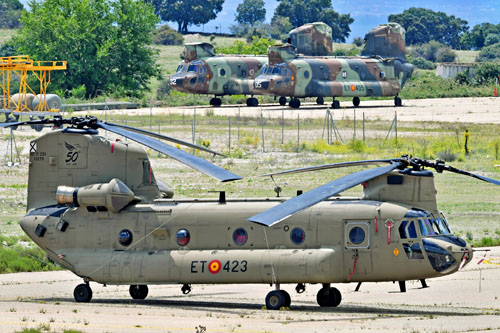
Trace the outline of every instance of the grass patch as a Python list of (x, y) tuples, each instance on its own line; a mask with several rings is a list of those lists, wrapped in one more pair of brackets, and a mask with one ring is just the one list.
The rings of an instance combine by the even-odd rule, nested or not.
[(3, 236), (0, 236), (0, 274), (7, 273), (25, 272), (44, 271), (54, 270), (59, 269), (53, 264), (48, 262), (48, 259), (45, 252), (44, 252), (34, 243), (25, 236), (20, 237), (14, 236), (7, 237)]

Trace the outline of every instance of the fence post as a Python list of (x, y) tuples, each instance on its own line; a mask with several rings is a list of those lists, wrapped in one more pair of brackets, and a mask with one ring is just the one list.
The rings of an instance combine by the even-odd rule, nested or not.
[(395, 111), (395, 133), (396, 147), (398, 143), (398, 135), (397, 126), (398, 128), (397, 119), (397, 111)]
[(228, 148), (230, 152), (231, 146), (231, 119), (228, 115)]
[(300, 138), (300, 115), (298, 112), (297, 119), (297, 153), (299, 152)]
[(284, 144), (284, 108), (282, 105), (282, 121), (281, 123), (282, 127), (281, 136), (281, 144)]
[(265, 144), (264, 131), (264, 127), (263, 114), (261, 109), (261, 123), (262, 139), (262, 152), (265, 152)]
[[(195, 144), (195, 123), (193, 118), (192, 123), (192, 143)], [(193, 155), (195, 154), (195, 150), (193, 147)]]
[(354, 128), (353, 137), (353, 142), (356, 138), (356, 109), (354, 109), (354, 126), (353, 124)]
[(240, 113), (240, 106), (238, 106), (238, 116), (237, 127), (238, 129), (237, 134), (238, 132), (237, 139), (238, 139), (237, 143), (239, 144), (240, 140), (240, 124), (241, 120)]
[(363, 143), (365, 140), (365, 114), (363, 111), (362, 118), (362, 125)]

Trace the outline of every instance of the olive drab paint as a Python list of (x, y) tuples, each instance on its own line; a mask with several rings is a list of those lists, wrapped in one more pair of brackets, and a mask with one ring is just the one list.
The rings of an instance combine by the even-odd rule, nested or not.
[(401, 26), (395, 23), (388, 23), (371, 30), (365, 37), (365, 45), (361, 56), (346, 57), (306, 56), (298, 53), (297, 47), (290, 44), (272, 46), (268, 47), (268, 63), (262, 70), (255, 80), (255, 87), (263, 94), (286, 97), (290, 97), (290, 107), (299, 107), (298, 98), (316, 97), (322, 100), (326, 97), (334, 97), (333, 108), (339, 108), (339, 102), (335, 103), (335, 97), (353, 97), (353, 102), (355, 106), (359, 105), (359, 97), (380, 96), (395, 96), (395, 106), (401, 106), (401, 99), (397, 96), (406, 82), (411, 77), (413, 70), (413, 65), (406, 63), (404, 38), (405, 32)]

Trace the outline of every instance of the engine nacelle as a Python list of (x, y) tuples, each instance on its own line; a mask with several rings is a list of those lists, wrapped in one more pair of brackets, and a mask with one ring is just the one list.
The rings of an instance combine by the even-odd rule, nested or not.
[(114, 213), (118, 212), (135, 199), (134, 193), (120, 180), (114, 177), (109, 183), (88, 185), (83, 187), (79, 187), (59, 186), (56, 191), (57, 203), (62, 204), (89, 207), (94, 207), (98, 210), (102, 207), (106, 207), (106, 209)]

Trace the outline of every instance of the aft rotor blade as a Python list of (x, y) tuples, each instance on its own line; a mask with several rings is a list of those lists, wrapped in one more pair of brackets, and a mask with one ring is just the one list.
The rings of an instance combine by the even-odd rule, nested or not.
[(137, 128), (131, 127), (124, 125), (106, 122), (102, 122), (108, 125), (113, 126), (120, 127), (130, 131), (136, 132), (160, 139), (166, 140), (171, 142), (207, 152), (220, 156), (224, 156), (224, 155), (215, 151), (209, 149), (205, 147), (196, 145), (191, 143), (160, 134)]
[(479, 175), (462, 170), (449, 166), (445, 166), (443, 170), (444, 170), (456, 173), (463, 175), (466, 175), (480, 180), (491, 183), (496, 185), (500, 185), (500, 181), (490, 178)]
[(26, 125), (45, 124), (49, 123), (48, 122), (47, 119), (43, 119), (45, 120), (31, 120), (16, 122), (8, 122), (0, 123), (0, 128), (13, 127), (21, 126)]
[(120, 127), (114, 126), (101, 122), (97, 122), (98, 127), (103, 129), (123, 136), (140, 143), (159, 152), (163, 153), (192, 168), (219, 180), (223, 182), (241, 179), (243, 178), (230, 172), (207, 161), (190, 154), (151, 137), (135, 132), (129, 131)]
[(264, 174), (260, 176), (270, 176), (286, 174), (295, 173), (307, 172), (328, 169), (346, 167), (358, 166), (365, 165), (369, 165), (385, 163), (391, 163), (400, 159), (381, 159), (377, 160), (369, 160), (357, 161), (345, 162), (315, 166), (300, 168), (270, 173)]
[(351, 174), (331, 182), (323, 185), (303, 194), (288, 200), (263, 212), (249, 218), (249, 221), (265, 225), (269, 227), (315, 204), (355, 186), (379, 176), (386, 174), (403, 165), (403, 162), (395, 162), (391, 165), (362, 171)]

